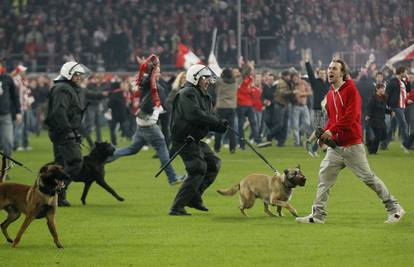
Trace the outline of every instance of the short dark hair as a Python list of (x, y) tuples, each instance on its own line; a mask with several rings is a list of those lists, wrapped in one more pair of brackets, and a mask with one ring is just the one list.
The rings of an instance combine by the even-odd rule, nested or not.
[(396, 71), (396, 75), (399, 75), (405, 72), (406, 70), (407, 72), (407, 68), (405, 66), (401, 66), (397, 68)]
[(288, 70), (284, 70), (281, 74), (283, 77), (291, 75), (290, 74), (290, 72)]
[(268, 69), (264, 69), (261, 74), (263, 75), (261, 76), (264, 76), (271, 73), (270, 72)]
[(375, 76), (380, 75), (384, 76), (383, 72), (379, 71), (375, 74)]

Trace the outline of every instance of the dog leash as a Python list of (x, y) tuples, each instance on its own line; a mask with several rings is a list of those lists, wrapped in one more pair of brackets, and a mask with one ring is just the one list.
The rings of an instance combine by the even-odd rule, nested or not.
[(13, 163), (19, 166), (23, 168), (32, 173), (34, 173), (31, 169), (27, 167), (18, 161), (8, 156), (1, 152), (0, 151), (0, 155), (1, 155), (5, 158), (11, 161), (12, 163), (9, 167), (8, 167), (3, 171), (6, 171), (11, 168)]
[(276, 175), (280, 175), (280, 173), (265, 157), (260, 153), (243, 137), (239, 134), (236, 130), (229, 126), (225, 127), (232, 132), (241, 139), (241, 141), (248, 145), (265, 163), (269, 166)]

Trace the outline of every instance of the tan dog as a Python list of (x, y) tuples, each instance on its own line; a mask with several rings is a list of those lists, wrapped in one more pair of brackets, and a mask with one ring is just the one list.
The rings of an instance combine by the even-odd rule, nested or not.
[(220, 189), (216, 191), (223, 195), (230, 196), (234, 195), (237, 191), (240, 191), (240, 210), (243, 215), (247, 216), (244, 210), (253, 207), (256, 198), (261, 198), (264, 203), (264, 209), (265, 213), (271, 216), (277, 216), (269, 210), (269, 204), (273, 206), (277, 206), (277, 211), (279, 216), (283, 216), (281, 212), (282, 207), (287, 208), (293, 216), (297, 217), (298, 215), (296, 211), (288, 201), (290, 200), (292, 191), (297, 185), (304, 186), (306, 182), (306, 178), (303, 174), (299, 165), (296, 168), (286, 169), (283, 174), (275, 174), (274, 176), (270, 176), (262, 174), (252, 174), (247, 176), (238, 184), (228, 189)]
[[(0, 209), (5, 210), (8, 214), (7, 218), (1, 225), (1, 229), (8, 242), (12, 243), (12, 247), (16, 247), (20, 240), (24, 232), (33, 220), (46, 217), (49, 230), (53, 238), (54, 242), (58, 248), (63, 248), (58, 238), (55, 223), (55, 216), (57, 204), (57, 191), (64, 187), (64, 181), (68, 178), (60, 165), (44, 165), (40, 170), (39, 175), (33, 186), (14, 183), (0, 183)], [(13, 242), (8, 234), (7, 229), (10, 224), (18, 219), (21, 213), (25, 213), (26, 217)]]

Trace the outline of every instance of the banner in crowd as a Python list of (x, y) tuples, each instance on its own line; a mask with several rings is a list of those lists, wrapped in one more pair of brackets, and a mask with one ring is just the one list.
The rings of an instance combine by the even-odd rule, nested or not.
[(202, 60), (193, 53), (188, 47), (181, 43), (178, 46), (178, 51), (176, 61), (176, 67), (179, 68), (183, 68), (187, 69), (191, 66), (195, 64), (201, 64)]
[(412, 44), (412, 45), (397, 54), (388, 60), (385, 65), (389, 67), (391, 67), (396, 63), (401, 61), (413, 59), (414, 57), (414, 44)]

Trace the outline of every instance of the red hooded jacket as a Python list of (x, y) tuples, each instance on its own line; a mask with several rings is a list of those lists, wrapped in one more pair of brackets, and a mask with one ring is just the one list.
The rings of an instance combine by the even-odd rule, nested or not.
[(358, 90), (355, 85), (354, 81), (348, 79), (336, 92), (332, 85), (327, 95), (327, 103), (328, 121), (325, 130), (330, 130), (332, 133), (332, 139), (340, 146), (349, 146), (362, 143), (361, 109), (361, 98)]
[(252, 100), (252, 92), (251, 88), (253, 80), (253, 76), (249, 75), (248, 76), (244, 78), (241, 84), (238, 89), (237, 94), (237, 105), (240, 106), (251, 106), (253, 105)]

